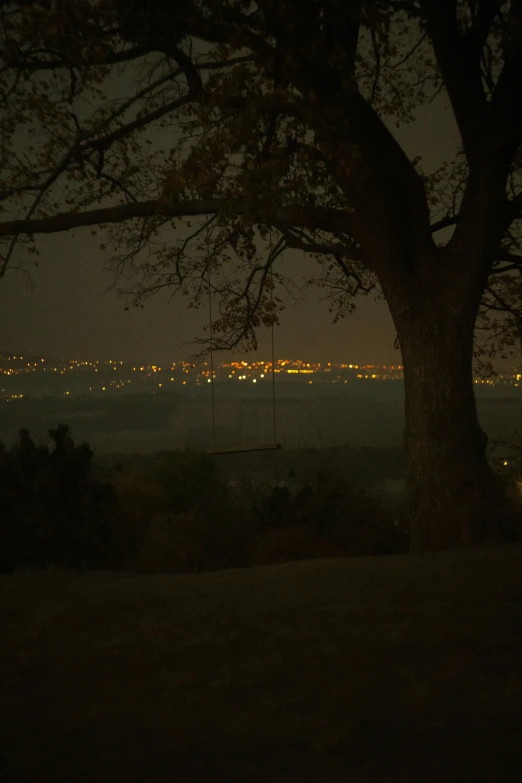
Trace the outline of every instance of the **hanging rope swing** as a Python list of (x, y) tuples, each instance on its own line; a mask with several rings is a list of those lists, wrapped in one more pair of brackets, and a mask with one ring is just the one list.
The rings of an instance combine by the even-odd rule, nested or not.
[[(276, 400), (275, 377), (275, 350), (274, 323), (271, 324), (271, 365), (272, 387), (272, 442), (268, 444), (219, 448), (217, 443), (216, 426), (216, 411), (214, 381), (214, 351), (213, 330), (211, 273), (209, 264), (208, 273), (208, 309), (209, 315), (210, 355), (211, 396), (212, 418), (212, 438), (213, 448), (208, 450), (208, 454), (220, 455), (278, 450), (282, 449), (282, 445), (277, 442), (276, 431)], [(273, 311), (273, 271), (270, 267), (270, 277), (271, 281), (270, 294), (271, 305)], [(270, 247), (270, 257), (273, 251)]]

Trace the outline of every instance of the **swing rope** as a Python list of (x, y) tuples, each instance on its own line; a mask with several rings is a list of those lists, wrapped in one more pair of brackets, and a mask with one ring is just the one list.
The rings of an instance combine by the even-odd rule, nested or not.
[[(273, 443), (277, 445), (276, 432), (276, 398), (275, 375), (275, 349), (274, 326), (274, 320), (272, 318), (271, 329), (271, 359), (272, 381), (272, 398), (273, 428)], [(271, 289), (270, 296), (272, 316), (273, 316), (273, 292), (274, 288), (273, 277), (273, 270), (271, 266), (270, 272), (271, 278)]]
[(213, 446), (213, 450), (216, 451), (216, 432), (215, 409), (214, 369), (213, 348), (213, 333), (212, 310), (211, 276), (210, 267), (209, 265), (208, 274), (208, 302), (209, 320), (210, 342), (210, 362), (211, 384), (212, 414), (212, 426)]
[[(270, 450), (278, 450), (282, 448), (276, 439), (276, 395), (275, 372), (275, 346), (274, 319), (271, 324), (271, 363), (272, 385), (272, 431), (273, 443), (269, 445), (249, 447), (234, 447), (226, 449), (218, 449), (217, 444), (214, 377), (214, 352), (213, 329), (212, 300), (211, 267), (209, 262), (207, 275), (208, 293), (209, 330), (210, 336), (210, 348), (209, 352), (210, 358), (212, 425), (212, 440), (213, 446), (212, 453), (221, 454)], [(271, 310), (273, 314), (273, 292), (274, 288), (273, 277), (273, 270), (271, 265), (270, 270), (270, 279), (271, 283), (270, 292)], [(270, 260), (273, 256), (272, 243), (270, 234)], [(207, 256), (209, 243), (207, 230)]]

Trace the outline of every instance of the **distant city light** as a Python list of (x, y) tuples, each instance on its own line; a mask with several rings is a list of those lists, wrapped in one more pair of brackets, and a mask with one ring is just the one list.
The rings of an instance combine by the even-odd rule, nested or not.
[[(102, 388), (91, 378), (83, 375), (84, 383), (75, 384), (73, 391), (57, 388), (55, 393), (59, 395), (72, 396), (87, 390), (95, 394), (109, 390), (124, 390), (130, 380), (115, 379), (114, 374), (117, 365), (128, 375), (139, 370), (142, 374), (139, 379), (142, 383), (157, 378), (157, 373), (173, 371), (179, 365), (182, 372), (191, 378), (177, 382), (187, 386), (189, 380), (199, 387), (205, 378), (209, 384), (214, 378), (219, 384), (231, 380), (251, 380), (253, 384), (273, 373), (278, 375), (277, 380), (284, 383), (288, 374), (287, 382), (298, 384), (302, 375), (313, 375), (320, 384), (339, 383), (341, 387), (350, 384), (350, 389), (363, 386), (364, 382), (370, 380), (403, 382), (403, 365), (387, 365), (308, 362), (298, 359), (279, 359), (273, 363), (265, 360), (236, 360), (218, 363), (212, 377), (208, 362), (198, 365), (185, 361), (169, 362), (164, 370), (158, 364), (137, 365), (119, 360), (89, 361), (74, 359), (56, 361), (54, 367), (49, 365), (49, 360), (27, 356), (0, 354), (0, 375), (4, 376), (11, 387), (0, 391), (0, 397), (6, 401), (20, 399), (27, 390), (16, 385), (23, 382), (25, 377), (47, 372), (46, 383), (50, 372), (56, 373), (54, 379), (87, 370), (101, 373), (112, 370), (111, 379)], [(522, 367), (509, 366), (493, 378), (473, 377), (474, 385), (479, 388), (510, 387), (519, 393), (522, 379)], [(163, 383), (153, 382), (150, 386), (163, 388)], [(511, 464), (510, 459), (500, 463), (506, 467)], [(170, 382), (174, 383), (176, 378), (170, 375)], [(307, 379), (308, 386), (313, 382)]]

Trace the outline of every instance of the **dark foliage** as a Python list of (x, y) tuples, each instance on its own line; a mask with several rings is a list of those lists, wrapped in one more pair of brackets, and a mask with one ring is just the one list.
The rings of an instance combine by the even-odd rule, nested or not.
[(104, 472), (99, 470), (95, 481), (91, 470), (93, 455), (87, 443), (75, 446), (66, 424), (49, 431), (50, 445), (36, 445), (25, 428), (20, 430), (18, 441), (9, 449), (0, 443), (0, 570), (9, 573), (16, 569), (49, 567), (135, 570), (151, 572), (194, 572), (302, 559), (401, 553), (407, 550), (409, 533), (403, 513), (384, 509), (377, 500), (352, 487), (334, 472), (324, 468), (311, 479), (296, 479), (291, 470), (287, 481), (267, 486), (251, 480), (233, 488), (234, 482), (227, 482), (215, 458), (195, 452), (163, 452), (135, 459)]
[(215, 569), (248, 565), (251, 541), (254, 533), (252, 516), (240, 508), (215, 460), (208, 455), (190, 451), (166, 451), (137, 459), (111, 474), (124, 522), (123, 536), (133, 535), (131, 528), (142, 531), (134, 540), (136, 545), (128, 560), (129, 567), (147, 571), (160, 570), (180, 572)]
[(18, 441), (9, 450), (2, 444), (0, 450), (0, 557), (2, 571), (8, 571), (18, 568), (42, 568), (52, 566), (71, 568), (102, 567), (108, 565), (113, 548), (110, 533), (110, 519), (115, 510), (115, 498), (110, 485), (89, 480), (93, 452), (86, 443), (75, 446), (67, 425), (62, 424), (49, 432), (51, 446), (35, 444), (26, 429), (20, 429)]
[[(377, 498), (371, 497), (362, 490), (358, 490), (333, 472), (319, 470), (313, 482), (309, 480), (296, 485), (291, 481), (270, 487), (254, 486), (245, 487), (249, 507), (258, 522), (258, 531), (257, 547), (261, 547), (266, 559), (269, 539), (277, 550), (278, 542), (282, 542), (286, 553), (291, 546), (291, 541), (295, 539), (297, 550), (303, 552), (303, 542), (306, 538), (306, 552), (311, 552), (311, 542), (316, 541), (316, 556), (325, 556), (329, 546), (333, 555), (334, 551), (349, 556), (397, 554), (407, 551), (409, 542), (409, 532), (405, 510), (385, 509)], [(280, 553), (274, 551), (274, 558), (278, 559)], [(298, 534), (299, 527), (303, 532)]]

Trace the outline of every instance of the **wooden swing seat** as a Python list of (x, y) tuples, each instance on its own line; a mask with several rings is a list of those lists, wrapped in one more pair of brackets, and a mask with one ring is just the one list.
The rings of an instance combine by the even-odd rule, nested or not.
[(282, 445), (278, 443), (275, 444), (271, 444), (255, 446), (245, 446), (231, 447), (219, 449), (209, 449), (207, 453), (213, 455), (223, 455), (241, 453), (282, 450)]

